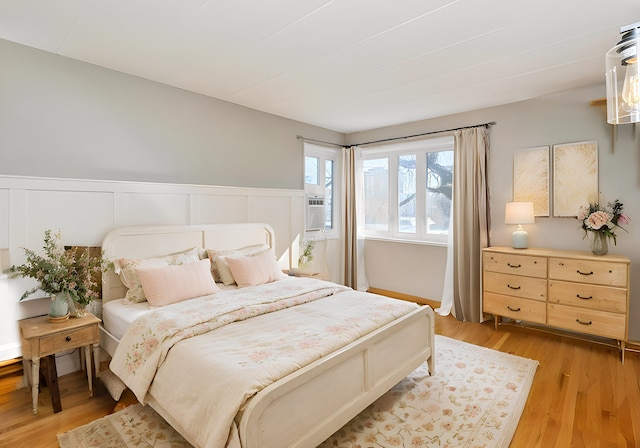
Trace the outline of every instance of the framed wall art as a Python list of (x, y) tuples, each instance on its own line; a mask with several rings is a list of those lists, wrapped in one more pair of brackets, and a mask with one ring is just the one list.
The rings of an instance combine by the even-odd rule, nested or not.
[(535, 216), (549, 216), (550, 212), (550, 146), (543, 146), (516, 151), (514, 158), (513, 193), (513, 201), (520, 202), (533, 202)]
[(593, 141), (553, 145), (553, 215), (559, 217), (575, 217), (581, 205), (591, 202), (598, 202), (598, 151), (597, 142)]

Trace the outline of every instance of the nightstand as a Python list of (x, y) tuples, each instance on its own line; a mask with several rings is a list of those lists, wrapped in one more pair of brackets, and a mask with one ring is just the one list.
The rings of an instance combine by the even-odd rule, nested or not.
[(292, 277), (313, 278), (322, 280), (331, 281), (327, 273), (308, 271), (302, 270), (295, 268), (290, 269), (282, 271), (287, 275)]
[(61, 407), (55, 363), (55, 354), (62, 351), (83, 347), (90, 395), (93, 396), (91, 356), (91, 347), (93, 347), (93, 355), (96, 374), (99, 368), (99, 334), (98, 325), (101, 320), (89, 313), (85, 317), (77, 318), (70, 318), (63, 322), (51, 322), (47, 316), (43, 316), (21, 320), (20, 325), (22, 342), (23, 358), (25, 365), (25, 373), (32, 387), (33, 415), (37, 414), (39, 384), (40, 358), (49, 357), (47, 361), (54, 412), (59, 412)]

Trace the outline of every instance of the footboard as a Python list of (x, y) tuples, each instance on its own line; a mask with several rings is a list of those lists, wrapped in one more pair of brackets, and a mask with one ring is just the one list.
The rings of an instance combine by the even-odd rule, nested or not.
[(424, 306), (362, 338), (329, 356), (313, 363), (266, 388), (249, 401), (238, 425), (243, 448), (315, 447), (427, 360), (430, 373), (434, 372), (434, 316), (431, 307)]

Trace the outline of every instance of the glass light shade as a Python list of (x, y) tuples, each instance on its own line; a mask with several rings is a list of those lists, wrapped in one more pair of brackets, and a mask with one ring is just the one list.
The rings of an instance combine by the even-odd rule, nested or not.
[(622, 39), (612, 48), (605, 55), (606, 73), (607, 117), (607, 122), (611, 124), (620, 124), (640, 122), (640, 73), (637, 55), (640, 41), (640, 22), (620, 28)]

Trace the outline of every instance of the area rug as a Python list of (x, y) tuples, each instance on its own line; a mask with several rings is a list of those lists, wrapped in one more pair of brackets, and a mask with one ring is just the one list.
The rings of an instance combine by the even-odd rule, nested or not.
[[(430, 376), (425, 363), (319, 446), (323, 448), (406, 447), (508, 447), (524, 408), (538, 363), (532, 360), (473, 345), (436, 334), (436, 373)], [(183, 438), (149, 407), (136, 404), (123, 410), (57, 436), (62, 448), (84, 448), (93, 447), (126, 448), (146, 447), (167, 448), (192, 447)]]

